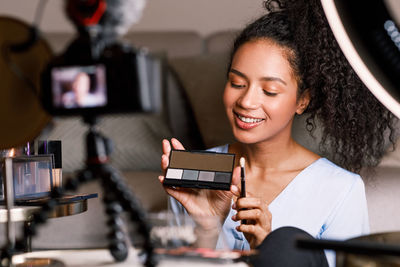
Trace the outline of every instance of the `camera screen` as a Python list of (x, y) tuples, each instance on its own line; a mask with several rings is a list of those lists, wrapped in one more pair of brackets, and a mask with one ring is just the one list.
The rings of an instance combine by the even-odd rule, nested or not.
[(90, 108), (103, 107), (107, 105), (107, 97), (106, 74), (105, 66), (99, 63), (98, 65), (80, 66), (56, 67), (51, 70), (52, 90), (53, 106), (57, 108), (67, 109), (84, 108)]

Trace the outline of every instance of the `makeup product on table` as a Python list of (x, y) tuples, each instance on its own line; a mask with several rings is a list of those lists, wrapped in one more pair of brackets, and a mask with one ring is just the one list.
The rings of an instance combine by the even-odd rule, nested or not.
[(203, 151), (172, 150), (170, 154), (169, 164), (164, 181), (164, 185), (171, 186), (196, 188), (226, 190), (229, 190), (231, 185), (232, 175), (235, 159), (235, 154)]
[(61, 140), (39, 140), (37, 143), (38, 148), (37, 149), (38, 154), (49, 154), (53, 155), (53, 170), (52, 168), (53, 176), (53, 186), (56, 187), (62, 187), (62, 145)]
[[(20, 201), (28, 199), (35, 199), (50, 195), (53, 181), (52, 176), (52, 171), (53, 159), (51, 155), (19, 155), (11, 158), (12, 165), (14, 200), (16, 201)], [(0, 197), (0, 202), (5, 199), (2, 194)], [(0, 165), (5, 166), (3, 158)]]
[[(245, 161), (244, 157), (242, 157), (240, 158), (241, 174), (241, 192), (240, 197), (246, 197), (246, 193), (245, 178)], [(246, 220), (242, 220), (242, 224), (247, 224), (247, 222)]]

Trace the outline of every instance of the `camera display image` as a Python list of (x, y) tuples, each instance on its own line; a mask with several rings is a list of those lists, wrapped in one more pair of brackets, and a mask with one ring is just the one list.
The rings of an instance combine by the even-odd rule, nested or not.
[(107, 105), (107, 96), (106, 75), (105, 66), (100, 64), (99, 65), (85, 66), (79, 66), (57, 67), (51, 70), (53, 97), (53, 107), (69, 109), (82, 108), (103, 107)]

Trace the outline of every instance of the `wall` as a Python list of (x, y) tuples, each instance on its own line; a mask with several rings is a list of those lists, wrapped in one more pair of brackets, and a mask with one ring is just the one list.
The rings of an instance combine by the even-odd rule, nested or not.
[[(131, 31), (147, 30), (145, 31), (158, 30), (191, 30), (196, 31), (202, 35), (206, 35), (215, 31), (231, 29), (240, 29), (248, 22), (259, 15), (263, 13), (262, 0), (148, 0), (143, 16), (139, 23), (133, 25)], [(70, 32), (74, 30), (70, 23), (65, 17), (63, 10), (64, 1), (58, 0), (49, 0), (46, 5), (40, 27), (42, 31), (63, 31)], [(35, 11), (39, 0), (0, 0), (0, 15), (8, 15), (15, 16), (28, 22), (33, 22)]]

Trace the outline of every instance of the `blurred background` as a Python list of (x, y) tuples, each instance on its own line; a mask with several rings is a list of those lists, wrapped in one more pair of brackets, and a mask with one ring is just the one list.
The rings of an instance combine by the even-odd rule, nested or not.
[[(195, 31), (202, 35), (206, 35), (218, 31), (223, 30), (240, 29), (245, 24), (263, 12), (262, 4), (264, 0), (200, 0), (148, 0), (143, 15), (139, 22), (133, 25), (131, 31), (155, 31), (188, 30)], [(47, 32), (73, 32), (74, 28), (65, 16), (62, 8), (65, 1), (51, 0), (47, 3), (41, 25), (41, 30)], [(12, 15), (29, 22), (33, 22), (34, 12), (39, 0), (2, 0), (0, 3), (0, 15)]]

